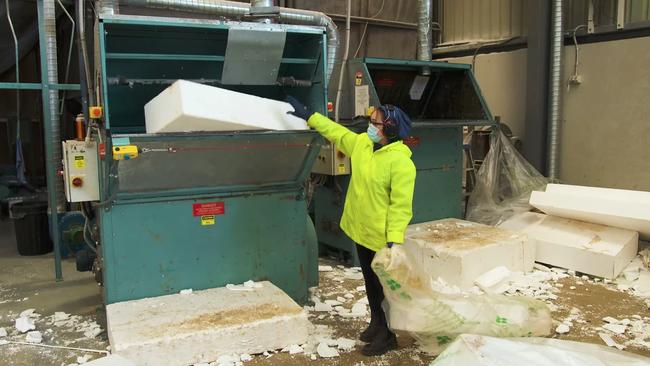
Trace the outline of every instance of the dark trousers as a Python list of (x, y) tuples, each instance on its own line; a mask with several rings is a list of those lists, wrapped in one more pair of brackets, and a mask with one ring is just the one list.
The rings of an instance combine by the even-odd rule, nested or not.
[(375, 252), (358, 244), (356, 246), (360, 264), (365, 283), (367, 297), (368, 297), (371, 314), (371, 324), (375, 325), (376, 324), (388, 329), (386, 318), (381, 305), (384, 298), (383, 288), (382, 287), (379, 279), (370, 266), (375, 255)]

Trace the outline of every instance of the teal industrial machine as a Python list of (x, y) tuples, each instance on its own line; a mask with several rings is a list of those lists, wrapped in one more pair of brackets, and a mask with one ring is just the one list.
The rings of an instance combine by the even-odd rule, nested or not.
[[(93, 134), (91, 140), (96, 141), (99, 171), (99, 200), (94, 204), (88, 236), (98, 243), (94, 268), (100, 275), (106, 303), (176, 293), (185, 288), (204, 289), (255, 280), (269, 280), (299, 302), (308, 300), (308, 288), (317, 284), (317, 244), (314, 227), (308, 215), (304, 185), (323, 140), (314, 131), (145, 134), (144, 105), (177, 79), (185, 79), (278, 100), (290, 93), (316, 110), (324, 113), (326, 106), (326, 36), (324, 27), (113, 15), (100, 19), (98, 25), (99, 70), (101, 75), (101, 95), (104, 116), (99, 135)], [(68, 175), (73, 192), (85, 186)], [(75, 156), (71, 165), (78, 167), (82, 159)], [(214, 100), (214, 108), (219, 108), (220, 100)]]
[[(411, 136), (404, 141), (413, 152), (412, 158), (417, 170), (413, 207), (412, 224), (450, 217), (461, 218), (463, 213), (463, 127), (468, 126), (493, 125), (493, 118), (475, 80), (469, 65), (442, 62), (365, 58), (348, 62), (340, 96), (338, 116), (340, 123), (358, 132), (365, 132), (367, 125), (367, 111), (369, 107), (385, 104), (391, 104), (401, 107), (413, 120)], [(325, 145), (314, 164), (315, 186), (311, 207), (311, 212), (315, 222), (318, 239), (322, 249), (334, 249), (352, 261), (358, 263), (355, 244), (342, 232), (339, 226), (345, 197), (350, 178), (349, 158), (330, 145)], [(331, 82), (329, 90), (330, 101), (335, 105), (338, 86)], [(335, 110), (330, 116), (337, 115)]]

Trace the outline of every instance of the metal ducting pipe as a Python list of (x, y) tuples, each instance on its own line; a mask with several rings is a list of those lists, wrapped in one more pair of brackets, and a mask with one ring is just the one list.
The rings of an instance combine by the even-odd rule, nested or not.
[(119, 12), (119, 1), (117, 0), (99, 0), (98, 3), (98, 11), (100, 14), (107, 15), (111, 15), (118, 14)]
[(251, 6), (254, 7), (270, 7), (274, 6), (274, 0), (251, 0)]
[[(212, 0), (122, 0), (121, 3), (127, 5), (137, 6), (198, 13), (211, 14), (231, 19), (241, 20), (250, 13), (250, 4), (230, 1)], [(324, 14), (319, 12), (306, 10), (285, 8), (280, 8), (279, 19), (280, 23), (305, 25), (322, 26), (326, 28), (327, 36), (327, 66), (326, 75), (328, 84), (336, 61), (339, 42), (337, 27), (332, 19)], [(272, 3), (272, 1), (257, 1), (255, 6), (260, 3)]]
[(551, 23), (551, 45), (549, 75), (548, 126), (548, 158), (547, 169), (549, 178), (554, 179), (558, 179), (559, 173), (559, 153), (560, 143), (559, 139), (560, 121), (560, 96), (561, 88), (560, 86), (563, 39), (562, 20), (563, 16), (563, 4), (562, 0), (555, 0), (552, 2)]
[[(420, 61), (432, 61), (432, 21), (431, 16), (432, 4), (432, 0), (420, 0), (419, 4), (418, 15), (417, 42), (417, 59)], [(422, 75), (429, 75), (431, 70), (427, 67), (421, 69)]]
[(44, 121), (45, 156), (46, 164), (46, 173), (49, 213), (49, 226), (54, 248), (56, 280), (62, 280), (62, 274), (58, 225), (58, 213), (64, 212), (65, 202), (62, 179), (57, 174), (61, 171), (62, 155), (62, 149), (60, 131), (60, 123), (58, 111), (58, 90), (49, 87), (53, 84), (58, 84), (56, 15), (55, 0), (38, 0), (37, 6), (39, 25), (39, 32), (41, 75), (43, 85), (42, 94)]
[[(45, 0), (43, 10), (44, 16), (45, 48), (47, 67), (49, 71), (47, 74), (47, 80), (50, 85), (54, 84), (58, 84), (58, 65), (56, 27), (56, 9), (55, 0)], [(51, 144), (53, 149), (50, 159), (54, 167), (56, 172), (61, 171), (62, 155), (62, 149), (60, 131), (60, 121), (58, 111), (59, 92), (55, 89), (49, 89), (49, 115), (51, 134), (49, 141), (45, 144)], [(53, 187), (48, 187), (48, 190), (53, 189), (56, 194), (56, 210), (51, 208), (52, 212), (65, 212), (65, 201), (62, 178), (57, 177), (54, 181)]]

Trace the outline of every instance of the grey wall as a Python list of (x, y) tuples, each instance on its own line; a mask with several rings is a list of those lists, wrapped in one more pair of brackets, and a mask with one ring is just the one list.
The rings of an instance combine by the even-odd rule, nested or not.
[[(582, 84), (564, 90), (563, 107), (560, 177), (568, 183), (650, 191), (650, 46), (650, 38), (636, 38), (609, 42), (589, 44), (580, 47), (579, 73), (584, 79)], [(566, 81), (573, 71), (574, 56), (573, 47), (565, 47), (563, 75)]]
[[(583, 84), (568, 88), (568, 80), (574, 69), (574, 46), (564, 47), (562, 106), (560, 178), (564, 183), (650, 191), (650, 111), (650, 46), (650, 37), (580, 45), (579, 72), (583, 79)], [(519, 136), (523, 136), (526, 89), (525, 77), (526, 49), (517, 51), (479, 55), (476, 61), (477, 78), (493, 113), (502, 117)], [(454, 62), (471, 62), (471, 57), (449, 59)]]

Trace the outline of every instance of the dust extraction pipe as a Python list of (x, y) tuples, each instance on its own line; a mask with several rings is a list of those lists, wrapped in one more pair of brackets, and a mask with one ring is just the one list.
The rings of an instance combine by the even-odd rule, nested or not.
[(39, 36), (41, 63), (41, 73), (44, 86), (42, 92), (44, 116), (44, 132), (46, 163), (46, 177), (48, 196), (48, 204), (50, 212), (49, 223), (54, 248), (56, 280), (62, 280), (61, 260), (59, 247), (58, 214), (64, 211), (65, 204), (62, 179), (56, 174), (61, 170), (62, 154), (62, 149), (60, 133), (60, 123), (58, 111), (58, 90), (49, 87), (53, 84), (58, 84), (58, 79), (56, 29), (56, 10), (54, 0), (38, 0), (37, 5), (39, 28)]
[(111, 15), (118, 14), (119, 12), (119, 1), (117, 0), (101, 0), (100, 2), (99, 0), (98, 12), (101, 14), (107, 14)]
[[(250, 13), (250, 4), (230, 1), (212, 0), (102, 0), (99, 2), (108, 8), (104, 14), (116, 14), (118, 11), (115, 5), (119, 3), (126, 5), (138, 6), (171, 10), (209, 14), (220, 16), (231, 19), (240, 19), (246, 16)], [(337, 28), (333, 20), (324, 14), (319, 12), (305, 10), (284, 8), (279, 8), (279, 23), (321, 26), (326, 27), (327, 37), (327, 68), (326, 72), (327, 82), (329, 82), (336, 60), (339, 41)]]
[[(58, 63), (56, 33), (56, 9), (54, 0), (44, 1), (43, 7), (45, 39), (45, 53), (48, 71), (47, 76), (47, 80), (50, 85), (58, 84)], [(58, 113), (58, 102), (59, 94), (58, 90), (51, 88), (49, 91), (49, 115), (51, 134), (48, 144), (52, 146), (52, 154), (50, 158), (56, 173), (61, 170), (62, 154), (62, 149), (60, 133), (60, 121)], [(56, 197), (55, 199), (56, 207), (51, 207), (52, 215), (56, 212), (60, 213), (65, 211), (65, 203), (63, 185), (62, 179), (58, 177), (53, 181), (53, 186), (48, 187), (48, 191), (54, 190)]]
[(553, 179), (557, 179), (559, 175), (559, 166), (558, 162), (559, 158), (560, 106), (560, 90), (561, 62), (563, 42), (562, 20), (563, 14), (562, 8), (563, 4), (562, 0), (554, 0), (552, 4), (551, 23), (551, 46), (549, 76), (549, 90), (548, 113), (549, 117), (548, 130), (548, 158), (547, 169), (549, 178)]
[[(417, 59), (420, 61), (432, 61), (432, 26), (431, 28), (432, 21), (431, 16), (432, 0), (420, 0), (419, 4), (418, 17), (417, 40)], [(423, 68), (421, 73), (426, 75), (430, 74), (430, 70), (427, 68)]]

